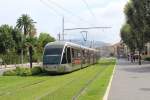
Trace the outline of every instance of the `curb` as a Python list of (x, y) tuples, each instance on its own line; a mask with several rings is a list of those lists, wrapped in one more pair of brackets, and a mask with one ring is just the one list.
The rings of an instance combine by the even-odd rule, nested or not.
[(111, 86), (113, 77), (114, 77), (115, 70), (116, 68), (117, 61), (116, 59), (116, 64), (114, 66), (113, 73), (112, 74), (108, 85), (106, 91), (102, 100), (108, 100), (108, 97)]

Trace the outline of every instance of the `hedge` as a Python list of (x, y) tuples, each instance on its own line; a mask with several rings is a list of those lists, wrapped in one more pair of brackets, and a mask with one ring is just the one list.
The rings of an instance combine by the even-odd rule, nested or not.
[(4, 76), (28, 76), (41, 74), (43, 71), (41, 67), (33, 67), (32, 69), (28, 68), (20, 67), (16, 67), (16, 69), (12, 70), (8, 70), (3, 73)]
[(149, 61), (150, 61), (150, 57), (145, 57), (144, 60)]

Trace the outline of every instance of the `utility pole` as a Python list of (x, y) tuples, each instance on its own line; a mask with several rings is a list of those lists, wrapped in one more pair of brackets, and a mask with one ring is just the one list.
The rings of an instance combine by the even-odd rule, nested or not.
[(62, 18), (62, 39), (64, 42), (64, 15)]
[(93, 40), (92, 48), (95, 48), (95, 41)]
[(59, 32), (58, 36), (58, 40), (59, 42), (61, 38), (61, 34)]

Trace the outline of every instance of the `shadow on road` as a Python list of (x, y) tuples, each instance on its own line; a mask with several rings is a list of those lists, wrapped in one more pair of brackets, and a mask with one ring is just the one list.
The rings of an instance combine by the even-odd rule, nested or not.
[[(138, 65), (138, 62), (131, 63), (131, 62), (124, 59), (120, 59), (118, 65), (122, 66), (121, 70), (124, 70), (129, 72), (142, 73), (150, 73), (150, 62), (148, 62), (142, 61), (142, 65)], [(125, 68), (125, 66), (126, 66), (126, 67)]]
[(122, 69), (129, 72), (142, 73), (150, 73), (150, 66), (140, 66), (138, 67), (132, 67), (128, 68), (124, 68)]

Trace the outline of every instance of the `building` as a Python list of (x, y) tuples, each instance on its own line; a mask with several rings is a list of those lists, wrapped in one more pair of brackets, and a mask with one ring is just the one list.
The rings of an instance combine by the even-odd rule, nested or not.
[(122, 42), (117, 43), (113, 45), (112, 46), (113, 50), (113, 54), (118, 57), (127, 57), (127, 56), (129, 52), (129, 50), (127, 46), (121, 41)]
[(150, 43), (147, 43), (145, 47), (146, 48), (145, 52), (146, 50), (146, 55), (150, 56)]

